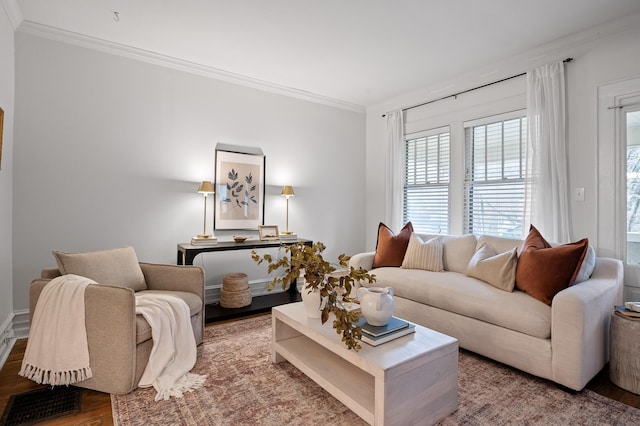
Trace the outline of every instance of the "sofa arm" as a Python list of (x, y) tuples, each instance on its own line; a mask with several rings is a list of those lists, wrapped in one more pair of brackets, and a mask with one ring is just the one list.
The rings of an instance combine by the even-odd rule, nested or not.
[[(85, 321), (91, 366), (93, 374), (92, 378), (82, 382), (82, 387), (118, 394), (128, 393), (136, 387), (136, 328), (135, 295), (132, 289), (99, 284), (88, 286), (85, 291)], [(38, 279), (33, 281), (30, 287), (30, 315), (33, 316), (37, 302), (43, 289), (51, 281), (47, 279)]]
[(366, 252), (364, 253), (360, 253), (355, 255), (350, 258), (349, 262), (349, 266), (357, 269), (361, 268), (368, 271), (372, 269), (374, 259), (375, 255), (375, 252)]
[(202, 268), (198, 266), (183, 266), (164, 264), (141, 263), (140, 263), (148, 289), (153, 290), (183, 291), (197, 294), (204, 302), (205, 298), (205, 283), (204, 272)]
[(614, 306), (623, 303), (623, 264), (619, 259), (597, 258), (593, 275), (589, 280), (570, 287), (558, 293), (552, 301), (552, 368), (553, 380), (574, 390), (581, 390), (604, 366), (608, 360), (608, 339), (610, 315)]

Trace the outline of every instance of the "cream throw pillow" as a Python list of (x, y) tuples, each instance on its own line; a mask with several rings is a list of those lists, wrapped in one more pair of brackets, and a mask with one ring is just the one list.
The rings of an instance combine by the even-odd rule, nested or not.
[(470, 261), (465, 272), (466, 275), (472, 277), (482, 280), (495, 287), (505, 291), (512, 292), (515, 285), (516, 270), (518, 257), (516, 247), (504, 253), (497, 254), (490, 246), (485, 243), (479, 248)]
[(58, 251), (53, 252), (61, 274), (73, 274), (89, 278), (98, 283), (130, 288), (135, 291), (146, 290), (147, 286), (135, 252), (132, 247), (125, 247), (116, 249), (82, 253), (66, 253)]
[(412, 232), (409, 242), (401, 267), (407, 269), (419, 269), (436, 272), (443, 272), (443, 246), (439, 237), (433, 238), (425, 242), (421, 239), (423, 238)]

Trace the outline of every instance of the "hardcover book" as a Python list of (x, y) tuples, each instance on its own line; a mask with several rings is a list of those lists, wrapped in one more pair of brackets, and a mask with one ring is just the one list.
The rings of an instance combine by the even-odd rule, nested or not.
[(375, 337), (371, 336), (364, 332), (363, 331), (361, 341), (366, 343), (374, 347), (382, 344), (413, 333), (415, 332), (415, 324), (408, 324), (407, 327), (402, 328), (386, 334)]
[(391, 318), (387, 325), (383, 326), (373, 326), (367, 323), (365, 318), (361, 317), (355, 325), (362, 327), (362, 332), (372, 337), (377, 337), (385, 335), (400, 330), (409, 326), (408, 322), (396, 317)]

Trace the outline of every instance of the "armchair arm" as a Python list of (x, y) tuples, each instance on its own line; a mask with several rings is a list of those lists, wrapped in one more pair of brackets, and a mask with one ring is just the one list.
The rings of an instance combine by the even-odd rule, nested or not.
[(366, 252), (364, 253), (359, 253), (351, 257), (349, 261), (349, 266), (353, 266), (356, 269), (361, 268), (367, 271), (372, 269), (374, 259), (375, 255), (375, 252)]
[(183, 291), (197, 294), (204, 302), (205, 298), (204, 289), (205, 285), (204, 272), (202, 268), (198, 266), (190, 266), (162, 264), (142, 263), (141, 261), (140, 265), (143, 272), (148, 289), (153, 290)]
[[(82, 387), (118, 394), (127, 393), (134, 389), (137, 384), (136, 371), (136, 330), (135, 297), (132, 289), (99, 284), (88, 286), (85, 291), (85, 322), (93, 377), (82, 382)], [(38, 279), (33, 281), (30, 287), (30, 316), (34, 313), (37, 302), (43, 289), (51, 281), (47, 279)]]
[(623, 299), (623, 266), (621, 260), (605, 258), (597, 258), (594, 273), (590, 279), (566, 289), (557, 294), (552, 301), (552, 368), (553, 380), (575, 390), (581, 390), (604, 366), (608, 359), (608, 341), (610, 316), (614, 305), (621, 304)]

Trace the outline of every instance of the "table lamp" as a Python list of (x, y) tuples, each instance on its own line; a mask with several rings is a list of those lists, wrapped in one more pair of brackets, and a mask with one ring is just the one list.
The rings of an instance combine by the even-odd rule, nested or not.
[(207, 234), (206, 229), (206, 218), (207, 202), (207, 198), (208, 194), (214, 194), (214, 187), (212, 182), (208, 181), (202, 181), (199, 186), (197, 192), (204, 195), (204, 225), (202, 234), (198, 234), (197, 238), (212, 238), (212, 234)]
[(286, 230), (282, 232), (280, 233), (282, 234), (287, 235), (291, 235), (294, 233), (288, 230), (288, 208), (289, 198), (293, 196), (295, 196), (294, 190), (293, 190), (292, 186), (284, 186), (282, 190), (281, 195), (285, 197), (286, 199)]

